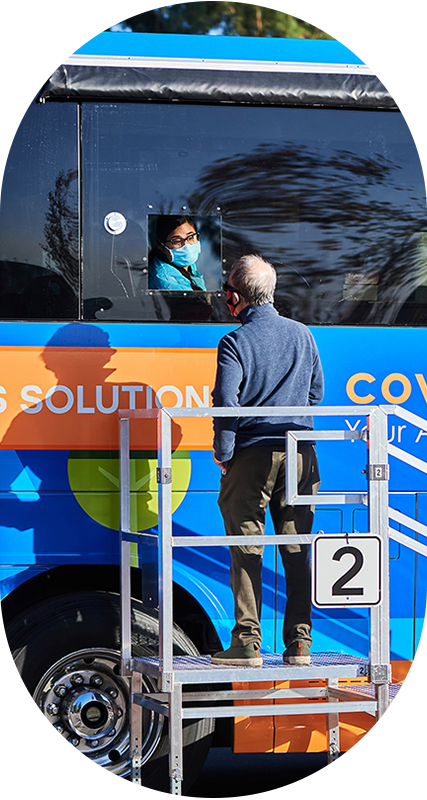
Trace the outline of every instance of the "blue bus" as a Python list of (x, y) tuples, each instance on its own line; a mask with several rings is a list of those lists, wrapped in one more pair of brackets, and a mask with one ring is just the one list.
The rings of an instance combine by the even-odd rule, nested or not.
[[(216, 348), (221, 337), (232, 328), (222, 286), (235, 258), (256, 251), (275, 266), (278, 277), (275, 305), (279, 312), (309, 325), (318, 345), (325, 373), (325, 405), (400, 403), (423, 418), (427, 401), (427, 373), (423, 363), (427, 314), (427, 227), (424, 180), (415, 144), (395, 101), (371, 70), (339, 42), (121, 33), (104, 33), (87, 43), (55, 71), (29, 107), (16, 134), (5, 170), (1, 208), (0, 437), (1, 441), (0, 532), (2, 611), (9, 645), (25, 686), (58, 734), (99, 765), (125, 778), (129, 774), (128, 683), (120, 674), (119, 609), (119, 409), (209, 406), (215, 373)], [(210, 654), (228, 645), (233, 618), (228, 549), (180, 550), (174, 569), (175, 652)], [(156, 441), (150, 426), (139, 425), (132, 443), (131, 475), (132, 527), (143, 534), (132, 549), (134, 650), (139, 656), (156, 652), (158, 634)], [(211, 745), (226, 744), (238, 752), (318, 752), (328, 749), (323, 717), (253, 718), (228, 723), (201, 720), (184, 728), (185, 790), (196, 779)], [(174, 532), (209, 534), (223, 530), (217, 503), (220, 476), (212, 460), (212, 425), (188, 421), (175, 431), (173, 483)], [(424, 620), (426, 575), (425, 561), (412, 550), (390, 542), (392, 680), (402, 681), (414, 656)], [(200, 285), (158, 287), (151, 276), (158, 224), (168, 214), (191, 218), (201, 240)], [(313, 614), (313, 649), (367, 656), (369, 619), (366, 609), (316, 609)], [(318, 444), (322, 491), (364, 492), (366, 455), (357, 441)], [(263, 650), (279, 651), (286, 585), (272, 548), (266, 548), (263, 570)], [(168, 792), (167, 723), (148, 711), (144, 721), (144, 783)], [(422, 521), (427, 511), (427, 480), (404, 466), (391, 472), (391, 506)], [(333, 532), (368, 531), (366, 506), (319, 507), (313, 529)], [(391, 417), (389, 439), (423, 461), (426, 455), (426, 432)], [(352, 747), (373, 723), (363, 714), (343, 723), (343, 750)], [(344, 421), (349, 430), (361, 430), (367, 421), (360, 415)], [(156, 689), (147, 675), (145, 690)]]

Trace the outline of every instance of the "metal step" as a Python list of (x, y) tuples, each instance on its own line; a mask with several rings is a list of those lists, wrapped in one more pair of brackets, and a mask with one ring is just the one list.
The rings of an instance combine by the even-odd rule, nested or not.
[[(401, 683), (392, 683), (389, 688), (390, 696), (390, 708), (389, 717), (390, 725), (427, 743), (427, 690), (414, 688)], [(348, 698), (348, 695), (370, 697), (375, 697), (375, 687), (370, 684), (365, 684), (357, 686), (351, 685), (340, 686), (338, 690), (334, 690), (334, 695)]]

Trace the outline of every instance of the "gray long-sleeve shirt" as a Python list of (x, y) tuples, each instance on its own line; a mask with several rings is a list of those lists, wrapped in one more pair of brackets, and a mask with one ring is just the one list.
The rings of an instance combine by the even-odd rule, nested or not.
[[(223, 337), (219, 343), (216, 380), (212, 394), (214, 406), (308, 406), (318, 404), (323, 399), (323, 374), (317, 347), (311, 332), (302, 324), (279, 315), (271, 303), (260, 306), (247, 306), (239, 316), (243, 326)], [(284, 449), (286, 431), (290, 429), (313, 429), (312, 417), (290, 417), (234, 418), (214, 418), (214, 451), (217, 459), (223, 462), (229, 460), (235, 452), (244, 447), (271, 444)]]

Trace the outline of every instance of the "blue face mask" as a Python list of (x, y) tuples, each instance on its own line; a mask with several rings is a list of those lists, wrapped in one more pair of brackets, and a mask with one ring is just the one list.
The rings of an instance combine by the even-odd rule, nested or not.
[(171, 256), (172, 264), (178, 267), (188, 267), (196, 262), (201, 252), (201, 246), (198, 240), (195, 244), (187, 244), (179, 248), (171, 250), (168, 247), (167, 249)]

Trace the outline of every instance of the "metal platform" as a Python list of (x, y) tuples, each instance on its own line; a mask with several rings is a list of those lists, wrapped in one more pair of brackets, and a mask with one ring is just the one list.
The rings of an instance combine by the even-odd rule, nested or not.
[[(369, 660), (338, 653), (312, 653), (310, 666), (284, 665), (281, 654), (262, 654), (263, 662), (262, 667), (232, 667), (212, 664), (209, 656), (185, 656), (173, 657), (173, 673), (175, 682), (184, 684), (229, 683), (268, 681), (272, 682), (296, 680), (357, 678), (369, 676)], [(158, 678), (162, 673), (160, 659), (153, 657), (145, 657), (132, 660), (132, 669), (139, 672)]]
[[(339, 714), (363, 712), (376, 716), (378, 711), (378, 702), (375, 690), (368, 693), (358, 692), (359, 686), (338, 685), (339, 679), (349, 680), (365, 677), (369, 674), (369, 663), (367, 659), (353, 657), (338, 653), (313, 653), (310, 666), (284, 665), (280, 654), (263, 655), (263, 666), (256, 668), (213, 666), (209, 656), (181, 656), (173, 658), (173, 674), (171, 691), (145, 694), (138, 690), (136, 675), (146, 674), (158, 679), (159, 683), (162, 675), (161, 664), (158, 658), (141, 658), (132, 660), (133, 704), (169, 718), (172, 732), (171, 751), (173, 755), (174, 737), (178, 741), (182, 721), (186, 719), (305, 715), (326, 715), (329, 743), (329, 760), (333, 760), (339, 753)], [(304, 686), (288, 686), (291, 681), (304, 682)], [(196, 691), (183, 690), (191, 684), (199, 686)], [(181, 753), (175, 754), (176, 763), (182, 764)], [(285, 702), (296, 699), (305, 701), (299, 704), (292, 704)], [(175, 793), (179, 793), (179, 784), (174, 783)], [(251, 689), (251, 683), (256, 683), (257, 689)], [(226, 684), (223, 690), (218, 684)], [(252, 705), (242, 704), (250, 700)]]
[[(391, 683), (389, 687), (390, 702), (411, 702), (414, 700), (425, 700), (427, 703), (427, 690), (423, 689), (418, 689), (412, 686), (407, 686), (403, 683)], [(357, 685), (353, 684), (345, 684), (341, 685), (338, 691), (343, 692), (351, 692), (354, 694), (362, 694), (367, 697), (371, 697), (375, 694), (373, 685), (369, 683), (362, 683)]]

